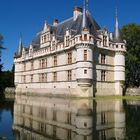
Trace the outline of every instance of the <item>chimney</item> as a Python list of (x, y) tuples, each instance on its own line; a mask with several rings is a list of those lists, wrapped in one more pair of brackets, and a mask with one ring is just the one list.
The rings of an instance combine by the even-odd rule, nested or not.
[(76, 20), (78, 16), (82, 14), (82, 8), (76, 6), (74, 9), (73, 14), (73, 20), (75, 21)]
[(59, 22), (58, 19), (54, 19), (53, 26), (57, 26)]

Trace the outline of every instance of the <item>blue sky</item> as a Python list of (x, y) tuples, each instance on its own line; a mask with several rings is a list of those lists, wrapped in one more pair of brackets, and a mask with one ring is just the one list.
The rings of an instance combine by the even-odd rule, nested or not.
[[(59, 21), (61, 21), (68, 18), (72, 16), (74, 6), (83, 6), (83, 0), (0, 0), (0, 33), (4, 35), (5, 40), (4, 41), (4, 45), (7, 49), (3, 51), (2, 56), (2, 61), (4, 64), (4, 70), (10, 70), (12, 67), (13, 61), (13, 57), (14, 53), (17, 49), (19, 40), (20, 33), (22, 33), (23, 38), (23, 42), (25, 46), (28, 46), (32, 40), (35, 36), (37, 32), (38, 32), (42, 29), (45, 19), (49, 24), (53, 24), (52, 23), (55, 18), (59, 19)], [(140, 24), (140, 0), (89, 0), (89, 10), (100, 26), (108, 28), (111, 33), (114, 29), (115, 19), (115, 9), (116, 5), (118, 7), (118, 11), (119, 21), (120, 27), (128, 23), (135, 23)]]

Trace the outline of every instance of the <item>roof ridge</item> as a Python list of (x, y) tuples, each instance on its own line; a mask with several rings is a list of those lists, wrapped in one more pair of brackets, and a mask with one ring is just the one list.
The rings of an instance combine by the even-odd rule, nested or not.
[(74, 18), (72, 17), (69, 18), (59, 23), (58, 24), (56, 27)]

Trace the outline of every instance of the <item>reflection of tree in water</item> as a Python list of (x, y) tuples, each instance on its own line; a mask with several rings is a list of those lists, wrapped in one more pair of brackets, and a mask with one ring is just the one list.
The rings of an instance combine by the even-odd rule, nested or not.
[(0, 101), (0, 123), (2, 119), (2, 116), (3, 110), (10, 111), (13, 118), (13, 106), (14, 102), (12, 101)]
[(140, 106), (134, 105), (128, 105), (125, 103), (126, 119), (126, 136), (125, 140), (140, 140), (140, 132), (139, 134), (140, 130)]
[(0, 108), (0, 122), (1, 124), (2, 116), (2, 110)]

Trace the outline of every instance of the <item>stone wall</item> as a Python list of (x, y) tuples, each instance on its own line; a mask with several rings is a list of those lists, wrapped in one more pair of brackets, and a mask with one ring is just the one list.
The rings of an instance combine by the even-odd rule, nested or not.
[(126, 96), (131, 95), (135, 95), (136, 96), (140, 95), (140, 88), (127, 88), (126, 92)]

